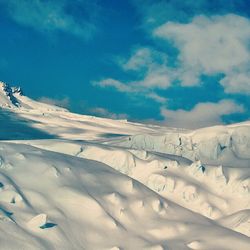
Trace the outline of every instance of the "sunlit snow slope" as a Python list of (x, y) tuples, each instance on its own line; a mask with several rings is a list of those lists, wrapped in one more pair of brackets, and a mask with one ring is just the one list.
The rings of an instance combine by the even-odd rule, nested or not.
[(125, 120), (114, 120), (74, 114), (62, 108), (37, 102), (25, 96), (19, 88), (12, 88), (0, 82), (0, 249), (117, 249), (168, 249), (177, 250), (181, 249), (238, 250), (250, 249), (250, 122), (226, 126), (218, 126), (191, 131), (129, 122)]

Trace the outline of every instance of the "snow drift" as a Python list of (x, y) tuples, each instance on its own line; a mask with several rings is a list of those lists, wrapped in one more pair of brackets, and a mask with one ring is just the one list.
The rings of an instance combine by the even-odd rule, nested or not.
[(194, 131), (134, 123), (124, 120), (115, 120), (75, 114), (56, 106), (40, 103), (25, 96), (20, 88), (12, 88), (1, 82), (0, 87), (0, 243), (1, 249), (121, 249), (172, 249), (176, 250), (189, 249), (241, 249), (250, 249), (250, 122), (225, 126), (219, 126), (200, 129)]

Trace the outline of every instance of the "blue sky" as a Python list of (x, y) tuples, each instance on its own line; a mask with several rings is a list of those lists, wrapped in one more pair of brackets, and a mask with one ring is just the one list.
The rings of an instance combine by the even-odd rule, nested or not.
[(165, 124), (171, 126), (192, 128), (223, 123), (231, 123), (249, 119), (250, 113), (250, 4), (248, 0), (167, 0), (128, 0), (92, 1), (78, 0), (74, 1), (66, 0), (0, 0), (0, 27), (2, 35), (0, 49), (0, 79), (12, 85), (22, 86), (26, 95), (42, 101), (62, 105), (75, 112), (114, 118)]

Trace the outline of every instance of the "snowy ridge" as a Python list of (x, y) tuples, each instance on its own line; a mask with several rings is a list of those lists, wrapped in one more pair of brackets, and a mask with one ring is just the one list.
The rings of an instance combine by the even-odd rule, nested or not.
[(221, 164), (234, 167), (236, 165), (243, 167), (249, 167), (250, 161), (250, 123), (241, 124), (228, 126), (217, 126), (184, 133), (177, 131), (173, 131), (162, 134), (141, 134), (119, 139), (115, 141), (108, 141), (105, 143), (112, 145), (117, 145), (136, 149), (140, 149), (164, 153), (182, 156), (192, 160), (200, 160), (205, 164)]

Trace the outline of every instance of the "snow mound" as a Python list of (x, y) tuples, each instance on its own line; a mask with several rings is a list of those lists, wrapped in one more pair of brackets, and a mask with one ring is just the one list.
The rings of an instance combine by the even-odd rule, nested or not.
[[(8, 186), (15, 190), (22, 198), (18, 203), (12, 203), (6, 200), (0, 202), (1, 217), (0, 224), (1, 233), (0, 237), (2, 249), (140, 249), (184, 249), (186, 242), (198, 240), (204, 242), (204, 246), (208, 249), (222, 249), (226, 241), (230, 249), (235, 249), (229, 242), (236, 244), (242, 250), (250, 248), (250, 240), (242, 235), (218, 226), (208, 219), (191, 212), (165, 199), (138, 182), (124, 175), (101, 163), (59, 153), (42, 150), (27, 145), (3, 143), (2, 141), (0, 155), (4, 160), (3, 165), (11, 162), (13, 169), (0, 168), (0, 172), (2, 187)], [(56, 168), (60, 175), (56, 177), (51, 170)], [(17, 155), (25, 155), (21, 161), (16, 161)], [(216, 236), (223, 235), (221, 239)]]
[[(218, 219), (244, 209), (250, 209), (249, 196), (250, 186), (249, 173), (250, 168), (234, 168), (218, 165), (208, 165), (203, 164), (199, 161), (192, 162), (182, 157), (139, 150), (132, 150), (124, 148), (93, 143), (81, 142), (69, 142), (53, 140), (49, 144), (45, 141), (41, 141), (31, 142), (34, 146), (52, 151), (66, 153), (78, 157), (98, 161), (104, 163), (117, 170), (139, 181), (151, 189), (163, 196), (195, 212), (212, 219)], [(126, 184), (122, 184), (133, 190), (133, 182), (129, 182)], [(144, 207), (139, 203), (133, 206)]]
[(29, 227), (34, 230), (42, 227), (47, 223), (47, 215), (45, 214), (40, 214), (36, 216), (31, 219), (28, 223), (28, 227)]
[(229, 228), (246, 235), (250, 237), (250, 209), (246, 210), (242, 210), (230, 215), (219, 219), (218, 222), (222, 225)]

